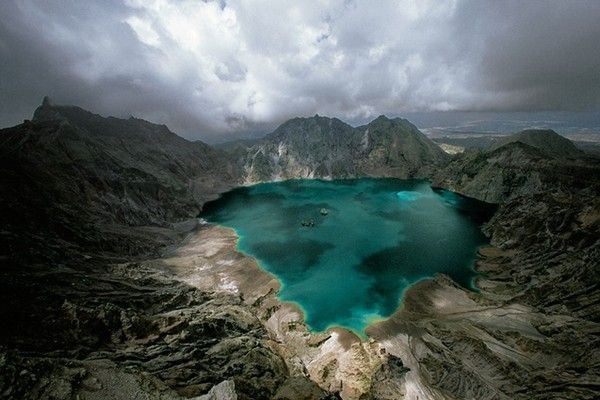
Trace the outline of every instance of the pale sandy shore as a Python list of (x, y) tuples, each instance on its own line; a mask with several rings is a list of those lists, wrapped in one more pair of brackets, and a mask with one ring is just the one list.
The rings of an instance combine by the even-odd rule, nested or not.
[(296, 305), (279, 301), (276, 294), (280, 286), (276, 278), (260, 267), (254, 259), (236, 251), (238, 237), (233, 230), (215, 225), (205, 224), (189, 235), (182, 245), (166, 254), (164, 258), (148, 262), (155, 267), (173, 272), (178, 279), (203, 291), (218, 291), (239, 294), (247, 306), (255, 311), (269, 334), (272, 348), (286, 361), (288, 368), (293, 374), (308, 376), (326, 390), (339, 391), (344, 399), (357, 399), (369, 390), (369, 378), (382, 363), (385, 357), (380, 345), (372, 341), (363, 342), (352, 332), (339, 328), (332, 328), (325, 333), (311, 334), (303, 321), (303, 313)]

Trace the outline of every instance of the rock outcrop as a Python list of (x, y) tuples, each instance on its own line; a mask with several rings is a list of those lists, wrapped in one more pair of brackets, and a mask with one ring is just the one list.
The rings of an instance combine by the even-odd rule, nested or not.
[[(202, 291), (180, 281), (172, 274), (138, 263), (113, 264), (108, 260), (93, 259), (87, 262), (85, 267), (66, 259), (64, 265), (55, 265), (38, 274), (31, 270), (34, 266), (2, 266), (2, 318), (8, 322), (0, 332), (3, 347), (0, 353), (0, 393), (5, 398), (45, 399), (74, 397), (128, 399), (147, 393), (153, 398), (183, 399), (205, 394), (215, 385), (228, 378), (235, 382), (235, 392), (239, 399), (270, 399), (289, 376), (284, 361), (270, 346), (266, 329), (236, 293)], [(63, 395), (56, 394), (58, 383)]]

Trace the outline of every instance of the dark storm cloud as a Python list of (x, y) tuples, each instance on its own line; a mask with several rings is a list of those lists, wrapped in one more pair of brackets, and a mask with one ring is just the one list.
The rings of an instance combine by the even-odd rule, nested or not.
[(62, 103), (75, 104), (102, 113), (120, 116), (140, 115), (150, 119), (169, 123), (184, 131), (197, 132), (210, 128), (210, 123), (197, 117), (198, 113), (185, 102), (187, 93), (180, 89), (188, 77), (192, 83), (194, 75), (188, 71), (180, 70), (175, 80), (157, 73), (155, 60), (163, 56), (161, 51), (141, 43), (133, 30), (123, 20), (135, 14), (133, 10), (116, 1), (89, 2), (67, 1), (12, 2), (1, 3), (0, 35), (1, 69), (0, 103), (2, 110), (2, 125), (27, 117), (45, 94)]
[(337, 0), (314, 2), (261, 1), (129, 0), (78, 1), (7, 0), (0, 3), (0, 126), (8, 126), (28, 117), (46, 93), (60, 103), (77, 104), (100, 113), (126, 117), (133, 115), (169, 125), (172, 129), (191, 138), (213, 139), (267, 130), (288, 117), (318, 113), (337, 116), (350, 121), (364, 120), (382, 113), (396, 115), (411, 112), (459, 110), (464, 111), (600, 110), (600, 2), (596, 1), (445, 1), (359, 1)]
[(488, 97), (482, 97), (478, 107), (477, 103), (465, 104), (467, 109), (488, 111), (493, 110), (525, 111), (540, 110), (572, 110), (599, 109), (600, 101), (600, 22), (600, 1), (505, 1), (501, 2), (477, 2), (461, 3), (457, 12), (457, 19), (465, 23), (455, 25), (465, 27), (458, 32), (461, 37), (471, 36), (478, 42), (475, 48), (479, 61), (474, 60), (473, 67), (481, 92), (488, 92)]

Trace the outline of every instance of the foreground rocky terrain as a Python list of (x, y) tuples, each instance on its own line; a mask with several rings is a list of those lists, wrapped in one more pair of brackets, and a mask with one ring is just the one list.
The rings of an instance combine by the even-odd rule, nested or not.
[[(483, 249), (475, 268), (483, 274), (478, 280), (479, 294), (466, 292), (442, 276), (416, 285), (406, 294), (403, 306), (392, 318), (370, 328), (370, 335), (392, 353), (400, 356), (411, 369), (409, 374), (424, 387), (427, 398), (522, 399), (596, 399), (599, 390), (598, 351), (598, 272), (600, 256), (600, 190), (598, 178), (598, 161), (567, 157), (545, 149), (546, 142), (534, 147), (518, 141), (507, 141), (507, 145), (457, 158), (434, 176), (433, 183), (479, 199), (500, 204), (498, 211), (484, 227), (491, 240), (491, 245)], [(548, 140), (562, 141), (562, 137), (552, 137)], [(527, 132), (535, 136), (539, 132)]]
[[(223, 151), (179, 138), (165, 127), (134, 119), (104, 118), (75, 107), (53, 106), (46, 99), (29, 122), (0, 131), (1, 232), (0, 309), (0, 397), (10, 399), (131, 399), (323, 399), (594, 399), (600, 391), (599, 364), (600, 162), (575, 150), (554, 132), (526, 131), (495, 147), (449, 157), (405, 120), (381, 118), (355, 129), (338, 120), (321, 117), (291, 120), (257, 143), (227, 146)], [(309, 333), (297, 308), (277, 301), (278, 281), (260, 269), (254, 260), (237, 252), (234, 231), (200, 223), (195, 217), (205, 201), (236, 185), (278, 178), (352, 176), (429, 177), (434, 185), (499, 205), (497, 212), (483, 228), (491, 240), (477, 263), (479, 293), (466, 291), (442, 275), (411, 287), (396, 315), (369, 328), (367, 342), (339, 328), (317, 335)]]

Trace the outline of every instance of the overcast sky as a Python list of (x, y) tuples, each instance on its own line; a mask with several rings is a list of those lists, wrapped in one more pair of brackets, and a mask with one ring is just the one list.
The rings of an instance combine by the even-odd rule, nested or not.
[(350, 122), (367, 120), (382, 113), (393, 116), (422, 112), (589, 111), (600, 111), (600, 1), (475, 1), (321, 0), (309, 1), (265, 0), (211, 1), (189, 0), (0, 0), (0, 126), (13, 125), (30, 116), (45, 94), (57, 103), (78, 105), (104, 115), (140, 117), (166, 125), (183, 136), (211, 141), (268, 130), (290, 117), (316, 114), (335, 116)]

